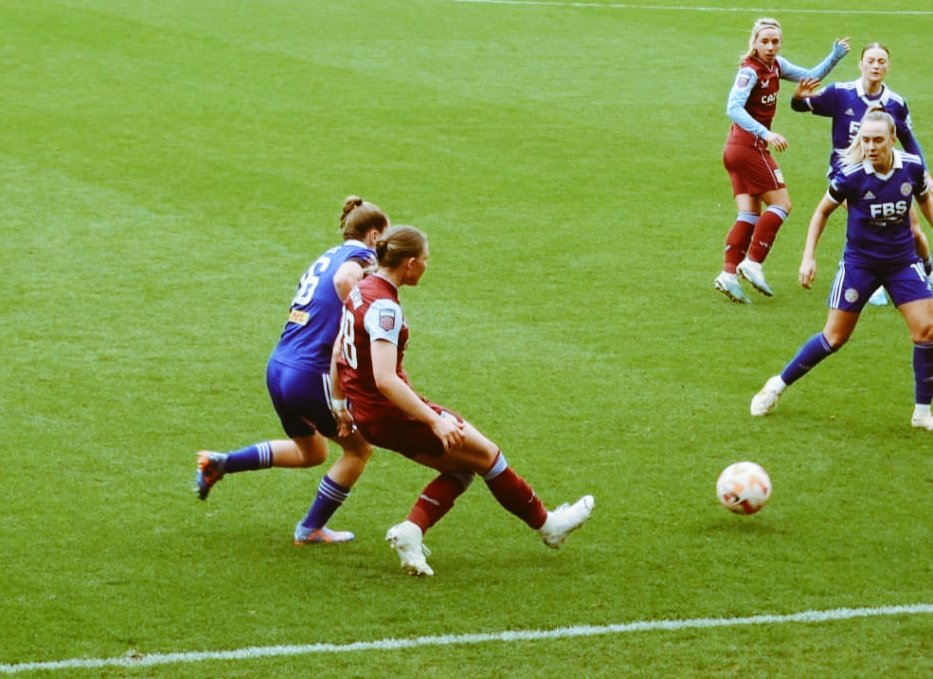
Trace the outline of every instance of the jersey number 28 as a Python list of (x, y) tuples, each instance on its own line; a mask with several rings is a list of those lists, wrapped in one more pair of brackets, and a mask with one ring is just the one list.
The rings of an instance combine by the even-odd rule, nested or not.
[(354, 317), (351, 311), (344, 307), (341, 321), (342, 339), (342, 354), (348, 365), (353, 369), (357, 369), (357, 357), (355, 345), (354, 322)]

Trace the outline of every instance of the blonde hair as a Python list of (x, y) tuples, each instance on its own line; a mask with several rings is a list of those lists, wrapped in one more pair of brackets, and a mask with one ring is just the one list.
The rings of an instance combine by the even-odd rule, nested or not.
[(427, 243), (427, 236), (416, 227), (405, 225), (392, 226), (376, 241), (376, 251), (378, 264), (382, 267), (391, 269), (397, 267), (405, 260), (412, 257), (417, 257), (421, 255)]
[[(875, 107), (868, 110), (861, 120), (860, 127), (860, 131), (868, 122), (881, 121), (886, 125), (889, 134), (893, 137), (896, 133), (896, 125), (893, 117), (889, 114), (879, 108)], [(864, 162), (866, 157), (861, 141), (861, 137), (858, 133), (853, 141), (843, 154), (843, 159), (846, 164), (855, 165)]]
[(344, 202), (339, 224), (344, 240), (351, 239), (362, 240), (371, 229), (376, 229), (379, 233), (383, 232), (389, 223), (388, 218), (382, 210), (375, 205), (364, 200), (358, 196), (353, 195), (346, 198)]
[(761, 32), (766, 29), (776, 29), (782, 36), (782, 29), (780, 23), (775, 19), (767, 17), (762, 17), (757, 20), (754, 25), (749, 40), (748, 49), (744, 54), (740, 56), (739, 63), (741, 64), (748, 58), (756, 55), (756, 49), (755, 44)]

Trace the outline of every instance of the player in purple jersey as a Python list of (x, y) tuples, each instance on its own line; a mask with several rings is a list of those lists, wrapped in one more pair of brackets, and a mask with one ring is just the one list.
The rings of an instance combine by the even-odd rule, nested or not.
[(375, 264), (374, 243), (388, 225), (388, 218), (378, 207), (354, 195), (345, 200), (340, 220), (344, 242), (326, 251), (313, 262), (300, 280), (283, 331), (267, 365), (267, 385), (271, 399), (288, 439), (261, 442), (227, 454), (201, 450), (198, 454), (195, 490), (200, 500), (205, 500), (211, 489), (225, 474), (275, 467), (309, 467), (323, 464), (327, 455), (327, 438), (341, 446), (343, 453), (322, 478), (315, 499), (304, 519), (296, 525), (293, 538), (295, 545), (349, 541), (355, 537), (351, 532), (331, 530), (324, 525), (347, 497), (351, 488), (362, 473), (371, 454), (371, 447), (358, 432), (351, 430), (340, 432), (333, 416), (329, 390), (331, 358), (345, 299), (350, 290), (362, 279), (365, 269)]
[(909, 222), (910, 203), (915, 199), (928, 222), (933, 223), (933, 196), (924, 175), (924, 164), (918, 156), (895, 150), (896, 122), (890, 114), (873, 109), (862, 118), (857, 138), (846, 152), (844, 166), (830, 181), (829, 189), (812, 216), (799, 272), (800, 284), (809, 289), (816, 278), (815, 248), (830, 216), (844, 201), (848, 207), (846, 246), (829, 295), (829, 314), (823, 330), (805, 342), (780, 374), (769, 378), (763, 388), (752, 400), (750, 410), (753, 416), (764, 416), (774, 408), (782, 392), (821, 361), (844, 345), (854, 331), (862, 309), (872, 291), (882, 284), (906, 321), (914, 347), (915, 404), (911, 422), (913, 427), (933, 432), (933, 417), (929, 408), (933, 397), (933, 295), (928, 286), (922, 263), (916, 254)]
[[(776, 110), (780, 79), (798, 82), (803, 78), (823, 78), (849, 50), (848, 37), (835, 41), (832, 51), (821, 63), (811, 69), (802, 68), (779, 56), (783, 40), (781, 26), (775, 19), (761, 18), (755, 22), (749, 41), (748, 51), (741, 57), (739, 70), (728, 98), (726, 110), (732, 123), (723, 152), (723, 164), (729, 175), (737, 210), (736, 220), (726, 235), (722, 270), (713, 281), (715, 289), (734, 302), (750, 303), (739, 280), (739, 275), (765, 296), (773, 296), (773, 291), (764, 278), (762, 266), (772, 247), (778, 232), (791, 210), (790, 196), (781, 171), (769, 150), (769, 145), (779, 152), (786, 150), (789, 144), (784, 136), (770, 129)], [(768, 206), (762, 214), (762, 204)]]
[[(906, 100), (886, 85), (885, 81), (890, 65), (890, 52), (886, 46), (876, 42), (863, 47), (859, 62), (860, 78), (851, 82), (831, 83), (817, 92), (818, 81), (814, 79), (801, 79), (791, 101), (791, 109), (800, 112), (811, 112), (815, 115), (829, 117), (832, 121), (831, 132), (832, 148), (829, 161), (829, 176), (842, 168), (844, 152), (856, 137), (860, 122), (867, 111), (876, 108), (891, 114), (897, 126), (897, 137), (905, 151), (923, 158), (922, 148), (913, 133), (911, 119)], [(912, 207), (910, 215), (917, 253), (923, 261), (928, 277), (933, 271), (933, 260), (930, 256), (929, 244), (920, 224), (916, 209)], [(868, 301), (873, 304), (884, 305), (888, 302), (883, 288), (878, 288)]]

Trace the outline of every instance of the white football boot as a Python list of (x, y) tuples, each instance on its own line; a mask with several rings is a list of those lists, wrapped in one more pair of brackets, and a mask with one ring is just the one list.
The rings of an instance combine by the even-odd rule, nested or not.
[(561, 545), (569, 534), (581, 526), (590, 516), (596, 502), (592, 495), (585, 495), (572, 505), (564, 504), (547, 513), (545, 524), (537, 530), (546, 546), (555, 549), (559, 549)]
[(387, 531), (386, 540), (399, 556), (402, 568), (412, 576), (433, 576), (434, 572), (427, 562), (425, 557), (430, 555), (430, 551), (422, 542), (423, 535), (421, 529), (411, 521), (407, 520), (393, 526)]
[(754, 416), (764, 416), (773, 409), (776, 405), (782, 392), (786, 389), (786, 385), (778, 374), (768, 379), (763, 388), (753, 397), (750, 407), (750, 413)]
[(915, 428), (933, 431), (933, 414), (928, 413), (924, 414), (920, 414), (915, 412), (911, 419), (911, 425)]
[(747, 257), (737, 265), (737, 273), (745, 279), (757, 290), (762, 294), (769, 297), (773, 296), (773, 291), (765, 280), (761, 263), (750, 260)]
[(714, 280), (714, 289), (720, 292), (733, 302), (746, 304), (752, 302), (744, 292), (738, 279), (737, 274), (732, 274), (722, 271)]

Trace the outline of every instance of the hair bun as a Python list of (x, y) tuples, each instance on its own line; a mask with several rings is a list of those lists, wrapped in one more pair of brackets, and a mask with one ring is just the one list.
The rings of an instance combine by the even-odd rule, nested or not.
[(355, 208), (363, 204), (364, 200), (360, 197), (355, 195), (351, 195), (345, 199), (342, 212), (342, 218), (344, 218)]

